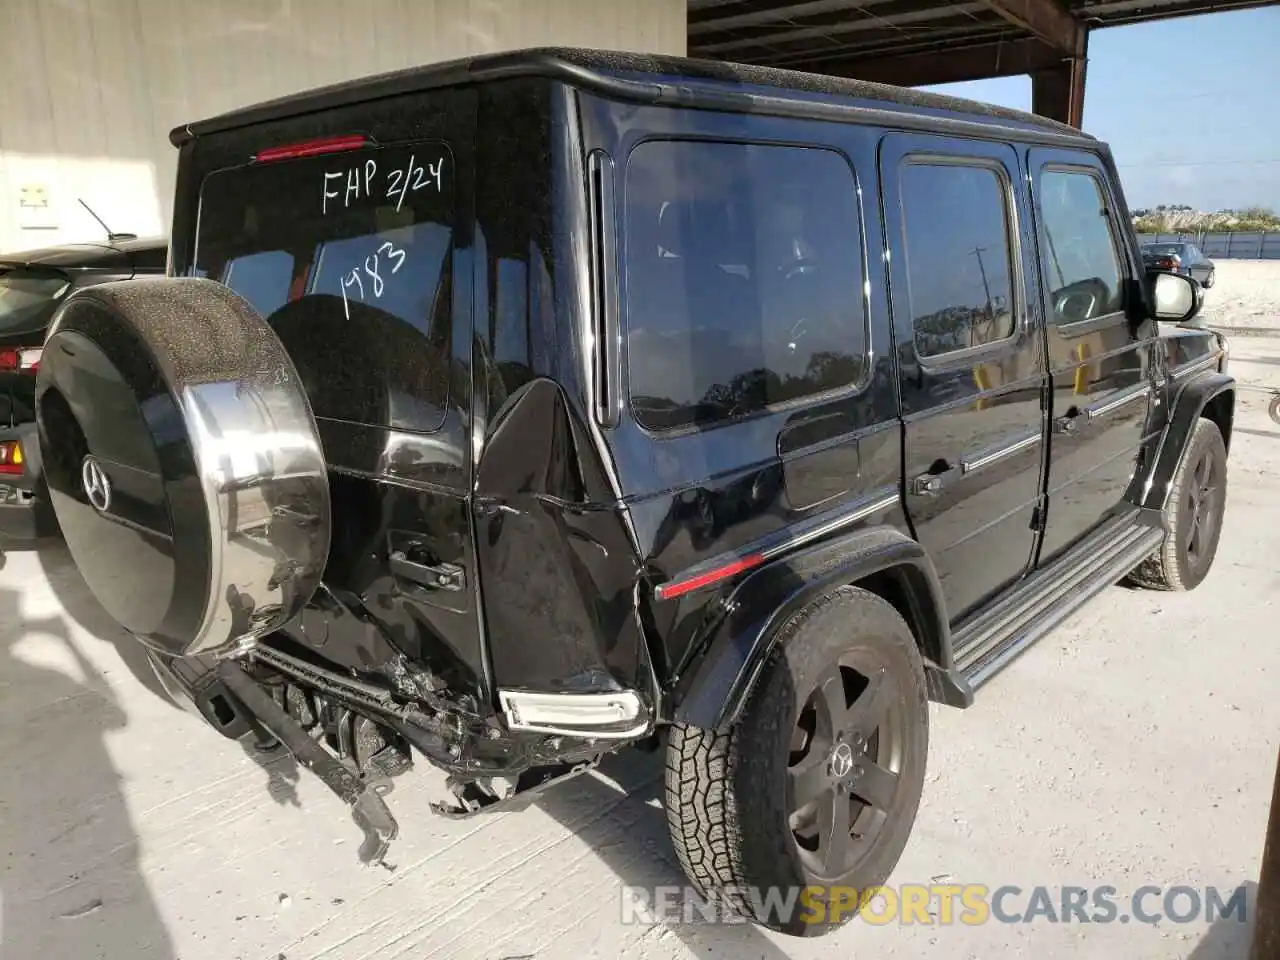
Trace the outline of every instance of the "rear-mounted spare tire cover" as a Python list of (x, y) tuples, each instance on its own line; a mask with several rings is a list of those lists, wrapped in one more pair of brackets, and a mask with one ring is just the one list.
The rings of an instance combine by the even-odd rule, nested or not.
[(267, 634), (299, 613), (317, 588), (328, 554), (331, 527), (329, 483), (314, 417), (292, 361), (270, 328), (248, 303), (221, 284), (196, 278), (159, 278), (108, 283), (77, 291), (61, 305), (52, 321), (37, 379), (37, 419), (50, 499), (72, 556), (92, 593), (120, 625), (153, 647), (171, 655), (223, 652)]

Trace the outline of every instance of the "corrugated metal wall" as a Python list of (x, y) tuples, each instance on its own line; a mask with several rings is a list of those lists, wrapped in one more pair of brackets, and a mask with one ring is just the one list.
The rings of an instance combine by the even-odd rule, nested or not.
[(686, 0), (0, 0), (0, 252), (66, 241), (101, 238), (102, 231), (77, 201), (81, 197), (115, 230), (149, 235), (168, 231), (176, 152), (168, 145), (167, 132), (176, 125), (267, 98), (362, 75), (483, 52), (549, 44), (684, 54), (686, 35)]

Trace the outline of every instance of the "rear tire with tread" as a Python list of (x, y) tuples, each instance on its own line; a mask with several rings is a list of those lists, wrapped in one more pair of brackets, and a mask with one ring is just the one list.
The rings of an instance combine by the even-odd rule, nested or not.
[[(771, 929), (797, 936), (820, 935), (850, 919), (856, 907), (833, 919), (826, 911), (815, 921), (815, 910), (798, 898), (792, 911), (761, 909), (765, 903), (742, 891), (758, 891), (761, 898), (776, 890), (782, 897), (816, 883), (853, 887), (860, 892), (883, 883), (902, 854), (917, 812), (924, 781), (928, 736), (928, 700), (921, 654), (909, 627), (891, 604), (869, 590), (840, 585), (795, 615), (781, 628), (776, 644), (737, 722), (725, 733), (676, 723), (669, 731), (665, 781), (665, 804), (672, 841), (684, 871), (703, 896)], [(884, 743), (897, 743), (897, 778), (879, 830), (848, 873), (820, 878), (802, 861), (789, 807), (795, 729), (815, 681), (861, 649), (884, 665), (880, 677), (890, 676), (893, 728), (906, 733), (888, 735), (889, 721), (876, 734), (876, 746), (866, 754), (873, 764), (885, 762)]]

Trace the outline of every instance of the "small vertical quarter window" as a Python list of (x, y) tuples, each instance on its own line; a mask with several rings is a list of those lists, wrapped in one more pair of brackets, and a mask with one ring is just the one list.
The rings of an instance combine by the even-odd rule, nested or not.
[(639, 425), (653, 431), (710, 425), (859, 384), (864, 371), (866, 341), (860, 218), (856, 179), (846, 159), (837, 152), (817, 148), (718, 142), (654, 140), (640, 144), (628, 158), (625, 185), (625, 299), (627, 370), (631, 409)]
[(1084, 171), (1046, 170), (1041, 174), (1038, 207), (1041, 223), (1043, 273), (1050, 298), (1049, 321), (1056, 324), (1067, 324), (1089, 320), (1115, 313), (1123, 308), (1123, 272), (1118, 254), (1105, 192), (1095, 175)]
[(1003, 175), (993, 167), (912, 159), (901, 170), (901, 192), (908, 295), (918, 354), (923, 357), (937, 356), (1010, 338), (1014, 328), (1014, 283), (1008, 190)]

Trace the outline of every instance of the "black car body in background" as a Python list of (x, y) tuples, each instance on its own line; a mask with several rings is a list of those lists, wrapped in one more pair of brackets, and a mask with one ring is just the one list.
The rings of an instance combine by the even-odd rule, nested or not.
[(58, 305), (76, 288), (145, 275), (162, 275), (166, 266), (167, 242), (163, 239), (117, 239), (104, 243), (78, 243), (0, 255), (0, 543), (31, 540), (55, 531), (53, 515), (43, 497), (42, 461), (36, 437), (34, 393), (36, 376), (49, 323)]
[(1194, 244), (1187, 242), (1154, 242), (1142, 244), (1142, 254), (1145, 266), (1149, 269), (1171, 272), (1194, 279), (1206, 288), (1212, 287), (1216, 276), (1215, 264)]

